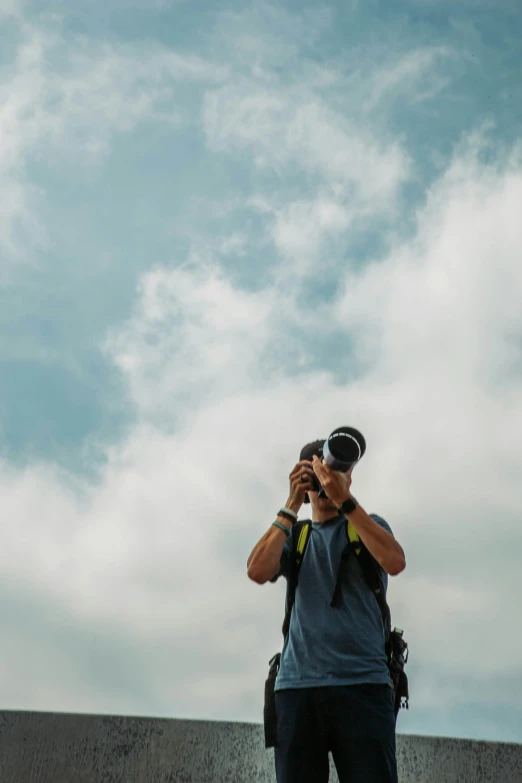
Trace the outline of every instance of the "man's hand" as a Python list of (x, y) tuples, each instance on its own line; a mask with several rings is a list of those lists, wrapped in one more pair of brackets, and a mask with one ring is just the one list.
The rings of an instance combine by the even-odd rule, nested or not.
[(312, 464), (315, 474), (321, 483), (321, 485), (331, 501), (339, 507), (346, 500), (352, 496), (350, 490), (352, 483), (352, 468), (344, 474), (339, 471), (331, 469), (324, 460), (321, 462), (319, 458), (314, 454)]
[(322, 463), (315, 454), (313, 457), (313, 469), (323, 488), (329, 499), (339, 507), (343, 502), (351, 497), (350, 487), (352, 482), (351, 476), (353, 468), (346, 473), (332, 470), (323, 459)]
[(290, 484), (290, 493), (286, 506), (298, 512), (305, 499), (307, 492), (314, 489), (312, 466), (309, 461), (300, 461), (295, 466), (289, 476)]
[[(359, 504), (350, 517), (350, 521), (364, 544), (370, 553), (384, 570), (388, 574), (394, 576), (404, 570), (406, 563), (403, 549), (393, 536), (366, 513)], [(313, 469), (327, 495), (332, 501), (339, 508), (343, 502), (351, 497), (351, 475), (353, 468), (345, 474), (334, 470), (314, 456), (313, 461)]]

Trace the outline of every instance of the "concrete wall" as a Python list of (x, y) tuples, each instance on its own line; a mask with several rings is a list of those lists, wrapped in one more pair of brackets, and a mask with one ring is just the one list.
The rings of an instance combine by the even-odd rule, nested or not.
[[(0, 712), (0, 783), (274, 783), (273, 752), (264, 750), (263, 731), (261, 725), (122, 717), (23, 712)], [(522, 745), (493, 743), (400, 735), (397, 739), (400, 783), (522, 783)], [(332, 765), (331, 782), (338, 782)]]

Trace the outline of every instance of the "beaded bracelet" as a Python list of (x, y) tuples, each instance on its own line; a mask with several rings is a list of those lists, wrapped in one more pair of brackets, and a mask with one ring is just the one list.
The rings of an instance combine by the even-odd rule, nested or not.
[(287, 537), (288, 538), (290, 534), (290, 531), (281, 523), (276, 520), (272, 524), (284, 532)]
[(278, 511), (278, 516), (281, 516), (286, 519), (292, 523), (295, 523), (297, 520), (297, 514), (295, 517), (290, 513), (282, 509)]

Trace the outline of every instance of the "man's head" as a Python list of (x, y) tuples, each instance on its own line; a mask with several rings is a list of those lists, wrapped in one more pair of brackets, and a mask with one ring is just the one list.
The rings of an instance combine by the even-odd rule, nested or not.
[(299, 460), (307, 460), (312, 461), (313, 456), (314, 454), (321, 458), (322, 456), (325, 439), (320, 439), (307, 444), (301, 449)]

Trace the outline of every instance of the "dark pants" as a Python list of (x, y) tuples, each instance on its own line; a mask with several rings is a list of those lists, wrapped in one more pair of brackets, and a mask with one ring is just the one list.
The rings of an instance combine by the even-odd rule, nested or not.
[(329, 751), (331, 751), (340, 783), (398, 783), (395, 750), (395, 720), (392, 689), (388, 686), (368, 684), (317, 688), (287, 689), (276, 692), (277, 742), (275, 757), (277, 783), (326, 783), (329, 779)]

